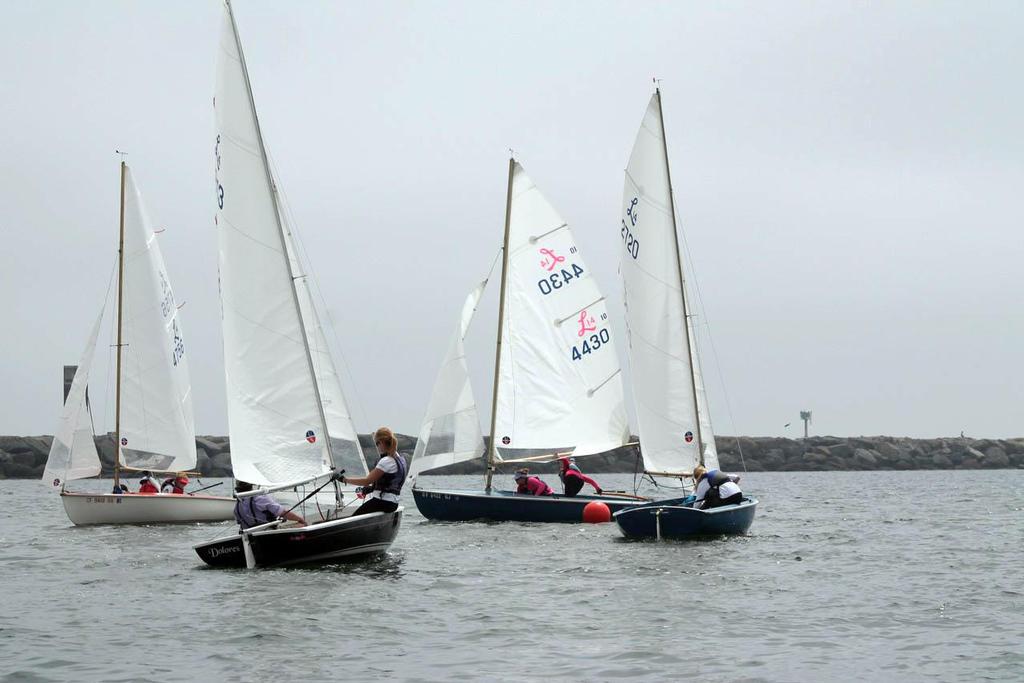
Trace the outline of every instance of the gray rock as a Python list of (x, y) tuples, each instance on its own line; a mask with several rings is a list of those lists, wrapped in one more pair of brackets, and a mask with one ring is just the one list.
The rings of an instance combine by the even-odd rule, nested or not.
[(862, 469), (874, 469), (878, 462), (878, 453), (872, 450), (861, 448), (854, 449), (853, 458), (854, 462)]
[(932, 464), (937, 469), (948, 469), (952, 468), (953, 464), (949, 458), (947, 453), (941, 452), (936, 452), (931, 457)]

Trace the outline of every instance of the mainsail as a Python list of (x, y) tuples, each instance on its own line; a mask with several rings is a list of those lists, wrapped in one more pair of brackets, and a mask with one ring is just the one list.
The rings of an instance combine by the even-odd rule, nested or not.
[(215, 97), (216, 125), (215, 165), (220, 285), (229, 425), (233, 469), (237, 478), (262, 486), (311, 478), (329, 472), (332, 464), (326, 420), (322, 409), (285, 238), (242, 53), (230, 8), (226, 3), (218, 54)]
[(131, 468), (167, 471), (192, 469), (196, 463), (195, 435), (191, 391), (186, 351), (180, 317), (158, 243), (130, 170), (125, 167), (122, 332), (122, 358), (120, 416), (120, 464)]
[(101, 471), (101, 465), (95, 446), (87, 399), (87, 390), (91, 365), (103, 315), (102, 310), (95, 323), (67, 394), (41, 480), (55, 489), (61, 489), (67, 481), (97, 476)]
[(464, 339), (487, 282), (485, 279), (467, 297), (462, 308), (459, 323), (437, 376), (432, 395), (422, 425), (408, 476), (413, 478), (421, 472), (476, 458), (483, 454), (484, 446), (476, 405), (473, 395), (465, 356)]
[(623, 249), (620, 270), (623, 279), (629, 355), (642, 455), (647, 471), (672, 474), (689, 473), (696, 464), (702, 462), (701, 443), (704, 447), (704, 460), (717, 459), (696, 352), (695, 340), (685, 307), (685, 289), (676, 234), (673, 202), (659, 95), (656, 91), (651, 99), (635, 142), (626, 171), (620, 233)]
[(570, 229), (517, 162), (513, 163), (509, 208), (509, 226), (505, 302), (494, 436), (497, 448), (509, 453), (520, 449), (571, 450), (580, 455), (605, 451), (626, 443), (629, 437), (618, 358), (609, 323), (606, 302), (580, 253)]

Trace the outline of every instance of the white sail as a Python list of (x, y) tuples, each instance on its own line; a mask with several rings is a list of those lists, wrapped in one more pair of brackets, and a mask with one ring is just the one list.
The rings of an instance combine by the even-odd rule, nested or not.
[(101, 471), (101, 465), (95, 446), (87, 401), (87, 391), (90, 369), (103, 315), (101, 311), (93, 327), (66, 398), (41, 480), (54, 489), (60, 490), (67, 481), (97, 476)]
[(192, 469), (196, 463), (196, 446), (190, 380), (181, 320), (157, 240), (129, 168), (125, 166), (123, 296), (122, 311), (120, 455), (122, 465), (133, 468), (167, 471)]
[(218, 54), (215, 96), (216, 127), (215, 167), (220, 281), (227, 399), (232, 461), (235, 477), (261, 486), (310, 478), (330, 471), (331, 460), (315, 384), (306, 349), (305, 329), (301, 317), (278, 211), (240, 45), (229, 8), (226, 4)]
[(710, 413), (700, 364), (694, 322), (694, 316), (690, 315), (687, 320), (691, 355), (691, 360), (697, 397), (697, 410), (703, 444), (703, 464), (709, 469), (717, 469), (719, 465), (716, 443), (710, 417)]
[(421, 472), (480, 457), (483, 453), (484, 447), (476, 405), (473, 395), (465, 356), (464, 339), (487, 282), (483, 280), (468, 296), (462, 308), (459, 324), (452, 339), (437, 377), (420, 432), (409, 473), (410, 479)]
[(642, 455), (647, 471), (682, 474), (689, 472), (700, 462), (699, 443), (698, 408), (692, 366), (689, 328), (684, 314), (681, 270), (677, 246), (659, 97), (656, 92), (649, 104), (626, 169), (621, 230), (623, 254), (619, 268), (623, 279), (629, 355)]
[[(338, 468), (350, 473), (367, 473), (367, 465), (340, 382), (340, 376), (333, 361), (325, 332), (315, 307), (308, 276), (295, 277), (295, 288), (306, 333), (329, 435), (331, 439), (333, 461)], [(290, 226), (282, 213), (281, 219), (285, 230), (286, 241), (293, 274), (303, 273)]]
[(629, 440), (618, 357), (608, 319), (605, 300), (584, 261), (568, 226), (516, 162), (513, 171), (509, 223), (508, 264), (495, 437), (498, 449), (574, 450), (577, 455), (607, 451)]

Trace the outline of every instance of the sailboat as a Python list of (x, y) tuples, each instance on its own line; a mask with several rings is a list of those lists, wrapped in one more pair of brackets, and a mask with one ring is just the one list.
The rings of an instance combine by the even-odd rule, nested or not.
[[(222, 322), (232, 466), (237, 479), (254, 484), (254, 491), (236, 494), (238, 499), (273, 492), (316, 499), (321, 520), (301, 527), (277, 520), (193, 546), (200, 558), (211, 566), (252, 568), (328, 562), (380, 553), (389, 548), (399, 529), (404, 509), (353, 516), (354, 489), (343, 489), (336, 480), (346, 467), (367, 470), (298, 255), (283, 213), (263, 140), (231, 2), (226, 2), (220, 41), (214, 102), (216, 117), (215, 171)], [(322, 511), (319, 497), (325, 490), (335, 505)]]
[[(120, 210), (117, 310), (114, 489), (119, 491), (123, 471), (180, 472), (195, 468), (196, 453), (190, 382), (180, 317), (156, 238), (130, 170), (122, 159), (120, 170)], [(88, 375), (99, 329), (98, 320), (69, 392), (42, 479), (59, 492), (69, 519), (75, 524), (171, 523), (220, 521), (232, 518), (234, 500), (225, 496), (166, 494), (79, 493), (66, 490), (67, 482), (101, 473), (86, 402)]]
[[(623, 280), (630, 366), (644, 471), (653, 476), (688, 478), (698, 464), (710, 470), (718, 468), (718, 457), (702, 378), (681, 259), (659, 88), (651, 98), (626, 169), (621, 227), (622, 251), (620, 270)], [(745, 497), (741, 503), (704, 510), (686, 506), (683, 498), (647, 503), (613, 514), (620, 529), (626, 537), (672, 538), (746, 532), (753, 522), (757, 500)]]
[(464, 304), (457, 329), (439, 373), (410, 468), (410, 478), (430, 469), (485, 456), (486, 470), (484, 490), (424, 489), (415, 481), (412, 494), (419, 510), (427, 519), (451, 521), (477, 520), (555, 522), (582, 522), (584, 506), (593, 501), (604, 502), (612, 511), (637, 503), (635, 497), (623, 495), (531, 496), (493, 488), (493, 474), (497, 464), (549, 461), (563, 455), (579, 456), (604, 452), (628, 443), (629, 436), (618, 357), (611, 335), (605, 301), (581, 255), (569, 227), (513, 157), (509, 162), (506, 210), (489, 444), (484, 446), (468, 376), (463, 340), (486, 282), (478, 286)]

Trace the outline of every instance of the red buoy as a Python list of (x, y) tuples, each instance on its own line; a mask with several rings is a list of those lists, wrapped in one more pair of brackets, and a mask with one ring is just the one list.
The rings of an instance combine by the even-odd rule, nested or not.
[(583, 508), (583, 521), (586, 523), (606, 523), (612, 521), (612, 515), (609, 507), (605, 503), (598, 501), (591, 501)]

